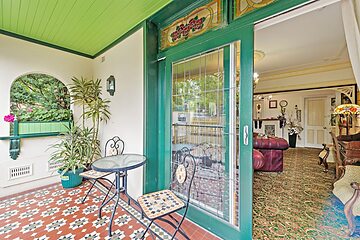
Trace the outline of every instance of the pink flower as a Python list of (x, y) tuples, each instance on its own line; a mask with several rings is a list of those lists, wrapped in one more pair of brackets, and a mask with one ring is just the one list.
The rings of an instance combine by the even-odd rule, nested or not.
[(27, 110), (27, 112), (32, 112), (33, 110), (30, 106)]
[(7, 122), (14, 122), (15, 118), (15, 116), (11, 114), (4, 116), (4, 121)]

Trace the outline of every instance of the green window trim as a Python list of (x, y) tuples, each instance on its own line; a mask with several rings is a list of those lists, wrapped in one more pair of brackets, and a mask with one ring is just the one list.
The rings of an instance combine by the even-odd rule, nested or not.
[[(12, 123), (13, 125), (13, 134), (9, 136), (6, 136), (0, 137), (0, 140), (8, 140), (10, 141), (9, 152), (10, 157), (14, 160), (16, 160), (20, 153), (21, 139), (24, 138), (38, 138), (54, 136), (58, 136), (65, 132), (67, 128), (65, 128), (67, 127), (60, 129), (64, 131), (50, 131), (40, 132), (32, 133), (34, 132), (28, 133), (19, 133), (20, 129), (20, 124), (17, 119)], [(68, 124), (68, 128), (71, 124), (71, 121), (67, 121), (65, 122)], [(48, 124), (48, 122), (42, 122), (40, 123)], [(56, 122), (59, 123), (64, 123), (62, 122)]]
[(61, 132), (54, 132), (50, 133), (43, 133), (25, 134), (20, 134), (17, 136), (13, 135), (9, 136), (4, 136), (0, 137), (0, 140), (12, 140), (16, 139), (31, 138), (40, 138), (45, 137), (58, 136), (62, 134)]
[(21, 135), (28, 134), (26, 135), (33, 134), (44, 134), (49, 133), (47, 134), (56, 133), (62, 133), (67, 132), (71, 125), (71, 121), (53, 121), (47, 122), (49, 121), (42, 122), (38, 121), (34, 121), (32, 122), (19, 122), (19, 127), (18, 134)]

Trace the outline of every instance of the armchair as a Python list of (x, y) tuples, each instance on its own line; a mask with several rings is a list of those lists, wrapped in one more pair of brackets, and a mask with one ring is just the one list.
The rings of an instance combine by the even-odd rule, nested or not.
[(345, 172), (341, 178), (337, 181), (334, 184), (333, 194), (344, 204), (344, 211), (348, 224), (349, 232), (349, 236), (352, 236), (354, 233), (356, 228), (355, 221), (355, 216), (360, 216), (360, 203), (359, 199), (360, 193), (360, 166), (351, 165), (347, 165), (345, 168)]

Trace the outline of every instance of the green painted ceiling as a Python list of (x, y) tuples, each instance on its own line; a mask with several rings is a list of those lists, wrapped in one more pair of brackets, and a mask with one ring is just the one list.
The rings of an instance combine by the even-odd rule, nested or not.
[(0, 0), (0, 30), (2, 33), (18, 35), (29, 38), (91, 56), (95, 55), (118, 39), (134, 27), (158, 11), (172, 1), (170, 0)]

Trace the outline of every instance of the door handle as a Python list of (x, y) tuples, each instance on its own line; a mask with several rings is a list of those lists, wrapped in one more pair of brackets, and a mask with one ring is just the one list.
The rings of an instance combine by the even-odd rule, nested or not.
[(323, 127), (323, 129), (327, 129), (327, 127)]
[(245, 125), (243, 129), (243, 141), (244, 145), (248, 145), (248, 141), (249, 137), (248, 134), (249, 136), (248, 131), (248, 125)]

